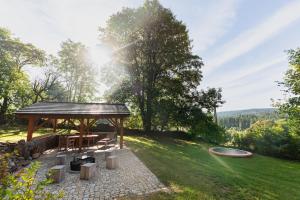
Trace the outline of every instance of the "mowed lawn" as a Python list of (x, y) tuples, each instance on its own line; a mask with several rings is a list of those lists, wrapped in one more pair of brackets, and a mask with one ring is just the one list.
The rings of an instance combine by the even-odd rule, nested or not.
[(259, 155), (255, 155), (251, 158), (232, 158), (215, 156), (208, 153), (209, 145), (204, 143), (192, 142), (167, 138), (157, 138), (135, 137), (131, 136), (125, 138), (126, 143), (133, 151), (160, 180), (174, 192), (170, 193), (156, 193), (145, 198), (150, 199), (247, 199), (251, 200), (256, 199), (278, 199), (287, 200), (300, 199), (300, 162), (295, 162), (268, 157)]
[[(12, 126), (2, 125), (4, 126), (0, 126), (0, 142), (16, 142), (22, 139), (25, 139), (26, 141), (27, 133), (27, 126)], [(51, 128), (40, 128), (33, 133), (33, 137), (41, 136), (41, 135), (53, 133), (53, 129)], [(56, 131), (59, 133), (66, 133), (69, 131), (57, 129), (59, 130)], [(74, 132), (73, 130), (72, 132)]]

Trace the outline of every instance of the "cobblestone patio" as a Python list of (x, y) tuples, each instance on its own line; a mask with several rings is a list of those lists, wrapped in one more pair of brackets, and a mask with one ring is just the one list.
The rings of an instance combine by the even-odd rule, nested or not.
[[(54, 193), (63, 190), (65, 199), (115, 199), (122, 196), (143, 195), (161, 190), (165, 187), (149, 169), (128, 149), (115, 150), (119, 160), (119, 168), (115, 170), (109, 170), (105, 168), (104, 152), (97, 152), (95, 158), (96, 156), (97, 169), (95, 177), (88, 181), (84, 180), (80, 180), (78, 172), (73, 172), (69, 170), (69, 166), (67, 164), (66, 177), (64, 181), (58, 184), (50, 184), (46, 189)], [(46, 173), (55, 163), (55, 153), (51, 156), (45, 156), (38, 159), (42, 162), (42, 166), (38, 172), (37, 179), (44, 179)], [(67, 159), (68, 164), (72, 158), (71, 154), (68, 154)]]

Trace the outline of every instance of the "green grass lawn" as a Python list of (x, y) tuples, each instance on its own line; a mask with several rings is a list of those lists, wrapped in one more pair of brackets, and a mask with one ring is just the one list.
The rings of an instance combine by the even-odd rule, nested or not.
[[(22, 139), (25, 139), (26, 141), (27, 133), (27, 126), (12, 126), (2, 125), (4, 126), (0, 126), (0, 142), (16, 142)], [(33, 133), (33, 137), (35, 137), (46, 134), (53, 133), (53, 129), (51, 128), (41, 128), (39, 129)], [(63, 134), (68, 132), (67, 130), (63, 130), (57, 129), (57, 133)], [(72, 130), (71, 132), (77, 132), (73, 130)]]
[(247, 199), (251, 200), (256, 199), (278, 199), (287, 200), (300, 199), (300, 162), (287, 161), (259, 155), (255, 155), (251, 158), (236, 158), (222, 157), (211, 155), (208, 151), (209, 145), (202, 143), (191, 142), (166, 138), (159, 138), (153, 139), (142, 137), (125, 137), (126, 143), (133, 151), (160, 180), (174, 192), (170, 193), (157, 193), (146, 198), (151, 199)]
[[(6, 126), (0, 126), (0, 142), (16, 142), (22, 139), (25, 139), (26, 141), (27, 133), (27, 127), (25, 126), (8, 126), (4, 125)], [(34, 137), (47, 133), (47, 129), (41, 129), (35, 132), (34, 131), (33, 137)]]

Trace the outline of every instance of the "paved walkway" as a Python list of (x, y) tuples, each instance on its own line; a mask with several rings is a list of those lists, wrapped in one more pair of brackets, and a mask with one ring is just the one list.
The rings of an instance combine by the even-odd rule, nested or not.
[[(165, 187), (149, 169), (128, 149), (124, 149), (120, 150), (115, 150), (119, 160), (119, 168), (115, 170), (109, 170), (105, 168), (104, 152), (96, 152), (97, 171), (95, 177), (91, 180), (88, 181), (84, 180), (80, 180), (78, 172), (71, 172), (67, 165), (66, 177), (64, 181), (58, 184), (50, 184), (46, 189), (54, 193), (60, 190), (63, 190), (65, 195), (64, 199), (115, 199), (122, 196), (143, 195), (161, 190)], [(37, 179), (43, 179), (46, 173), (55, 161), (55, 154), (52, 156), (45, 156), (38, 159), (42, 162), (42, 166), (38, 172)], [(67, 163), (71, 162), (72, 156), (69, 154), (67, 158), (68, 159)]]

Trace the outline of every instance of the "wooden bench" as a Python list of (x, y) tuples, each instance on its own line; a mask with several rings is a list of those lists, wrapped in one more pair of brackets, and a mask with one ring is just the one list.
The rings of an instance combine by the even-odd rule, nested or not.
[(80, 174), (80, 179), (88, 180), (95, 176), (96, 170), (96, 163), (87, 163), (83, 165), (81, 165)]
[(116, 142), (116, 133), (114, 132), (108, 132), (107, 134), (106, 132), (106, 137), (100, 140), (95, 144), (97, 144), (97, 148), (99, 149), (99, 145), (104, 146), (106, 148), (108, 144), (110, 144)]

